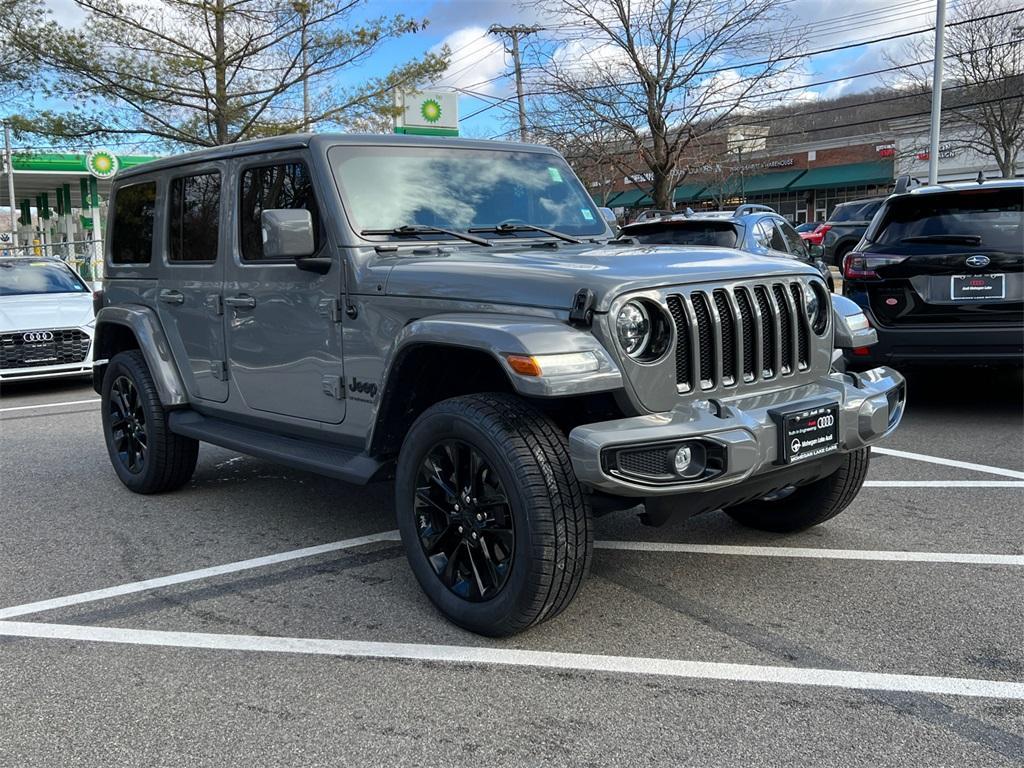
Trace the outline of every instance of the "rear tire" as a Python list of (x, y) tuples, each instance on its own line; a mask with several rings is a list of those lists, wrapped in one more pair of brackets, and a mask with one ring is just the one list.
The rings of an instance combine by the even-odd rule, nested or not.
[(859, 492), (867, 475), (870, 459), (870, 447), (848, 453), (844, 463), (832, 474), (809, 484), (795, 488), (790, 494), (776, 500), (762, 499), (737, 505), (724, 510), (729, 516), (742, 525), (759, 530), (782, 533), (797, 532), (820, 524), (836, 516), (850, 504)]
[(106, 369), (101, 389), (101, 402), (104, 436), (113, 468), (124, 485), (136, 493), (151, 494), (175, 490), (189, 481), (197, 463), (199, 441), (172, 433), (167, 424), (167, 413), (160, 402), (153, 379), (141, 350), (130, 350), (119, 353), (111, 359)]
[(589, 506), (571, 467), (565, 436), (547, 417), (513, 395), (481, 394), (448, 399), (431, 407), (415, 421), (402, 446), (396, 471), (396, 502), (398, 525), (412, 570), (428, 598), (452, 622), (472, 632), (494, 637), (507, 636), (558, 615), (573, 600), (589, 568), (593, 541)]

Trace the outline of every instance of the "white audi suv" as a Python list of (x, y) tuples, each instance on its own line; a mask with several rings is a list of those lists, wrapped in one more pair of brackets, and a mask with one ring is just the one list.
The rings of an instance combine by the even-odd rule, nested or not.
[(58, 259), (35, 257), (0, 257), (0, 383), (41, 378), (91, 375), (93, 358), (92, 345), (94, 318), (91, 289), (71, 267)]

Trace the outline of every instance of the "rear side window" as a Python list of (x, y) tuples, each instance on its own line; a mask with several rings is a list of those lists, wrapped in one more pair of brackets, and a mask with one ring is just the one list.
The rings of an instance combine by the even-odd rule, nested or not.
[(314, 195), (312, 182), (306, 164), (299, 162), (247, 168), (242, 173), (240, 189), (240, 242), (242, 259), (246, 261), (264, 261), (261, 220), (262, 211), (276, 209), (307, 209), (312, 216), (316, 250), (320, 244), (320, 219)]
[(111, 262), (115, 264), (147, 264), (151, 261), (156, 200), (156, 181), (150, 181), (120, 187), (116, 192), (114, 198), (114, 219), (111, 230)]
[(882, 201), (877, 201), (848, 203), (837, 206), (829, 220), (831, 223), (839, 223), (855, 221), (869, 221), (877, 211)]
[(786, 241), (779, 229), (772, 220), (762, 219), (757, 222), (755, 233), (756, 240), (761, 246), (784, 253), (787, 252)]
[(221, 178), (219, 172), (212, 172), (172, 179), (170, 187), (169, 243), (169, 261), (174, 262), (213, 262), (217, 258), (218, 246)]
[(898, 244), (993, 249), (1016, 253), (1024, 252), (1024, 189), (1017, 187), (976, 189), (902, 196), (890, 199), (886, 208), (867, 234), (868, 241), (886, 245)]

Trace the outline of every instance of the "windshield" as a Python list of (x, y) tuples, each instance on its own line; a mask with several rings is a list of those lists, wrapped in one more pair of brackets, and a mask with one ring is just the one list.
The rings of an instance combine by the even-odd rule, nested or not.
[(728, 247), (735, 247), (737, 243), (737, 232), (731, 223), (708, 221), (687, 221), (689, 222), (657, 223), (630, 226), (621, 234), (631, 237), (644, 244), (665, 244)]
[(14, 261), (0, 261), (0, 296), (60, 293), (85, 293), (89, 290), (75, 274), (63, 264), (42, 261), (16, 260)]
[(890, 200), (880, 220), (867, 234), (867, 241), (880, 245), (894, 245), (902, 243), (946, 243), (958, 248), (977, 247), (1018, 253), (1024, 251), (1024, 191), (1020, 188), (1001, 188), (908, 195)]
[[(593, 236), (605, 234), (605, 221), (569, 167), (559, 156), (540, 152), (412, 146), (340, 146), (330, 149), (329, 158), (351, 222), (356, 231), (397, 229), (404, 226), (444, 228), (464, 231), (470, 228), (492, 228), (504, 223), (543, 227), (570, 235)], [(538, 237), (540, 233), (523, 228), (492, 237)], [(418, 236), (432, 239), (449, 237), (443, 232), (422, 232)]]

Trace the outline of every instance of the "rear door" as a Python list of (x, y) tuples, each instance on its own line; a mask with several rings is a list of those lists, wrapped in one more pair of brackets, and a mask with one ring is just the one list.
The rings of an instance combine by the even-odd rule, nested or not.
[[(246, 409), (325, 423), (340, 423), (345, 417), (341, 316), (338, 310), (341, 290), (340, 257), (321, 218), (318, 192), (305, 154), (274, 154), (240, 160), (233, 175), (236, 221), (231, 240), (231, 257), (227, 266), (224, 295), (230, 374)], [(325, 274), (298, 269), (294, 260), (271, 260), (263, 255), (261, 212), (268, 209), (307, 209), (312, 214), (317, 246), (316, 257), (330, 257), (335, 262)]]
[(165, 220), (169, 223), (160, 250), (162, 254), (157, 298), (159, 316), (191, 396), (216, 402), (224, 402), (228, 396), (223, 309), (221, 297), (224, 272), (224, 229), (221, 225), (223, 182), (223, 168), (216, 164), (205, 164), (169, 178), (165, 186)]
[(1020, 322), (1024, 314), (1024, 186), (992, 186), (899, 196), (890, 199), (868, 231), (856, 256), (864, 269), (874, 273), (874, 279), (863, 281), (876, 316), (884, 323), (975, 322)]

